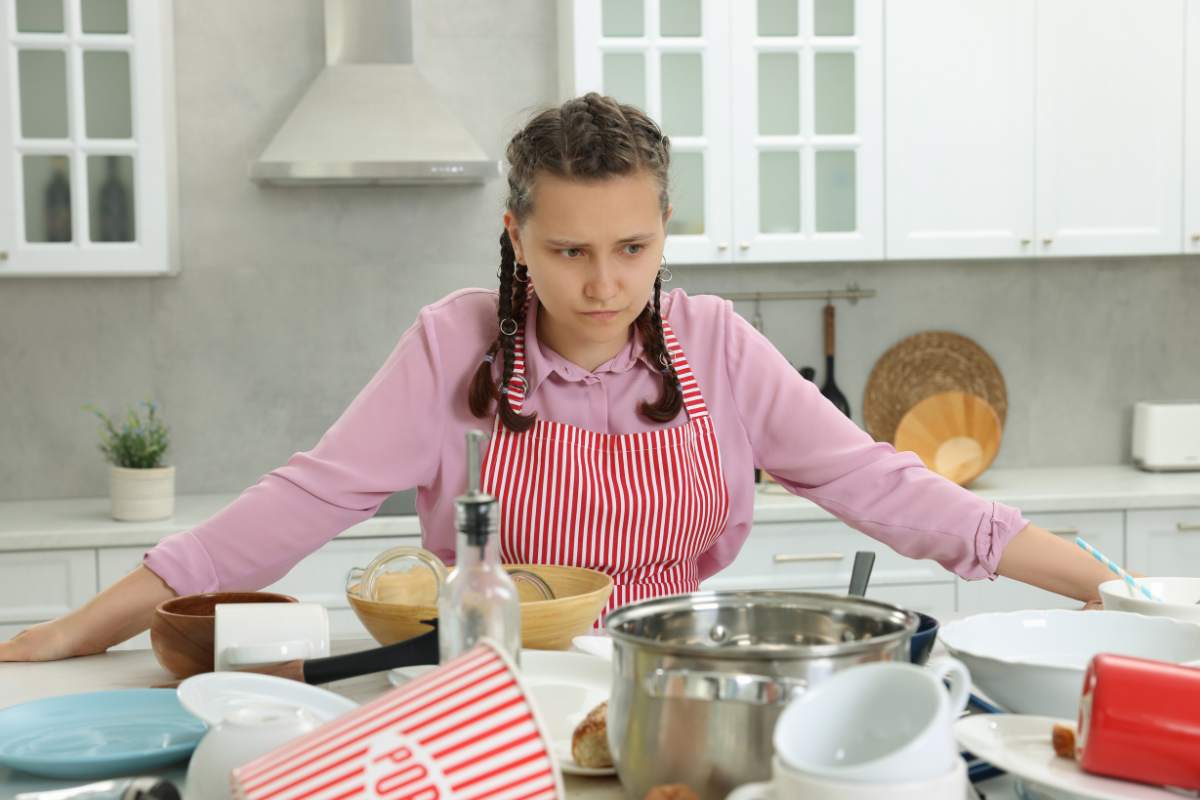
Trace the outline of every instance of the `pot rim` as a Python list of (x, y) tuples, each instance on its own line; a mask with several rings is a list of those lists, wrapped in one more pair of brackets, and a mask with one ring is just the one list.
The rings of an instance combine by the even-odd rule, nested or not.
[[(664, 596), (627, 605), (610, 613), (605, 622), (605, 630), (615, 642), (658, 654), (695, 657), (712, 660), (741, 660), (765, 658), (776, 660), (809, 659), (854, 655), (877, 649), (881, 646), (910, 639), (920, 626), (918, 613), (894, 605), (864, 598), (821, 593), (775, 590), (710, 590), (690, 593)], [(720, 603), (742, 607), (755, 601), (817, 609), (823, 608), (848, 610), (847, 605), (881, 620), (890, 620), (900, 625), (900, 629), (886, 634), (852, 642), (808, 645), (771, 644), (725, 647), (663, 642), (618, 630), (619, 625), (669, 610), (680, 610), (702, 604)]]

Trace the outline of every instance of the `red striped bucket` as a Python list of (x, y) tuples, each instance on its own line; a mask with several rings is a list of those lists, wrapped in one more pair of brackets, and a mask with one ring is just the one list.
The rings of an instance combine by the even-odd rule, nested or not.
[(339, 800), (353, 798), (378, 798), (385, 800), (549, 800), (564, 798), (561, 774), (551, 752), (546, 733), (512, 662), (496, 645), (484, 639), (476, 648), (420, 677), (233, 771), (233, 795), (243, 800)]

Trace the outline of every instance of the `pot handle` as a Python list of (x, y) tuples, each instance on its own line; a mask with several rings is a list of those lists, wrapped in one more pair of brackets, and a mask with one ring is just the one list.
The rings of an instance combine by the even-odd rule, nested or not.
[(806, 689), (808, 683), (801, 679), (680, 669), (660, 669), (647, 676), (644, 687), (650, 697), (662, 699), (687, 699), (709, 701), (725, 701), (745, 703), (755, 705), (773, 705), (786, 702)]

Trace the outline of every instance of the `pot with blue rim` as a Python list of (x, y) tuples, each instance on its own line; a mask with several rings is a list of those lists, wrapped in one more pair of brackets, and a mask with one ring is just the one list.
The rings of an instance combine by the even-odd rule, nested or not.
[(657, 598), (625, 606), (608, 615), (605, 626), (613, 641), (613, 686), (608, 708), (608, 736), (617, 771), (627, 796), (640, 799), (655, 785), (685, 783), (704, 800), (724, 799), (738, 785), (770, 779), (774, 726), (788, 700), (837, 671), (864, 662), (909, 659), (909, 641), (918, 626), (918, 615), (888, 604), (845, 596), (779, 591), (716, 591)]

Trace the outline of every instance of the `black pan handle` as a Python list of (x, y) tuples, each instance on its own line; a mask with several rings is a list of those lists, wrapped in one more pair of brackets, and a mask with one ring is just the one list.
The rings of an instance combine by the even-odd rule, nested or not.
[(423, 665), (435, 665), (439, 663), (438, 633), (435, 620), (433, 630), (403, 642), (353, 653), (303, 661), (304, 682), (311, 684), (320, 684), (401, 667)]

